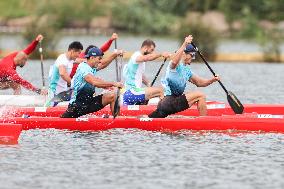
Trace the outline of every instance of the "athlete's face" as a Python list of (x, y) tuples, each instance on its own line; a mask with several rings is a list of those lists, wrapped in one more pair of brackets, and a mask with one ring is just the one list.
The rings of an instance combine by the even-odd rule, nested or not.
[(90, 57), (91, 62), (92, 62), (93, 67), (97, 67), (96, 68), (101, 64), (102, 56), (95, 56), (97, 57), (91, 56), (93, 57)]
[(79, 56), (81, 54), (81, 50), (78, 50), (72, 49), (70, 55), (71, 60), (76, 60)]
[(26, 53), (21, 52), (17, 54), (15, 58), (16, 65), (21, 67), (25, 66), (26, 63), (28, 58), (28, 55), (24, 54)]
[(27, 56), (22, 58), (21, 58), (19, 62), (19, 66), (22, 67), (26, 64), (28, 57)]
[(145, 46), (144, 53), (144, 55), (151, 54), (153, 51), (154, 53), (155, 48), (152, 44), (151, 46)]
[(193, 59), (194, 61), (195, 57), (195, 53), (194, 52), (192, 53), (183, 53), (183, 60), (184, 64), (186, 64), (190, 65)]

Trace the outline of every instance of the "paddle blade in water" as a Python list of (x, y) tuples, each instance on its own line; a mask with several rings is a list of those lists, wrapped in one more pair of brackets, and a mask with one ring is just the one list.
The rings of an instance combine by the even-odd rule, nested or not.
[(55, 103), (57, 103), (65, 101), (69, 101), (71, 97), (72, 91), (73, 90), (67, 90), (69, 91), (64, 91), (53, 97), (50, 102)]
[[(228, 91), (227, 90), (224, 85), (223, 85), (221, 81), (218, 81), (218, 82), (226, 93), (227, 93), (227, 99), (231, 107), (236, 114), (242, 114), (244, 109), (243, 105), (241, 103), (237, 98), (232, 92)], [(193, 42), (191, 43), (198, 53), (199, 55), (202, 59), (213, 75), (216, 76), (215, 72), (213, 70), (203, 56), (194, 43)]]
[(238, 99), (232, 92), (228, 91), (227, 98), (227, 99), (229, 103), (229, 104), (233, 110), (236, 114), (242, 114), (244, 109), (243, 105), (241, 103)]
[(117, 90), (116, 100), (114, 106), (113, 116), (114, 118), (119, 114), (120, 110), (120, 106), (119, 102), (120, 96), (120, 89)]

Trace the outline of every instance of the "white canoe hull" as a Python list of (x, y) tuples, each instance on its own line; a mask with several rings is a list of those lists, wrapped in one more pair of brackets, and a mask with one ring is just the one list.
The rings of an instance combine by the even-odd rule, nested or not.
[(47, 96), (35, 95), (0, 95), (0, 106), (42, 106), (45, 104)]

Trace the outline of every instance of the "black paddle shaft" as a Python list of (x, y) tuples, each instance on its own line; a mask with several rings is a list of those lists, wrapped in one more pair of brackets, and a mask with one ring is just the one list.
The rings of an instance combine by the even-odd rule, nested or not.
[[(217, 75), (216, 74), (205, 59), (204, 57), (193, 42), (191, 43), (192, 45), (195, 49), (201, 58), (209, 69), (215, 78)], [(227, 95), (228, 93), (228, 92), (224, 85), (223, 85), (221, 81), (218, 80), (219, 83), (223, 89), (226, 93)]]
[(157, 73), (155, 76), (155, 77), (152, 82), (151, 84), (151, 88), (153, 86), (161, 71), (163, 67), (164, 66), (167, 59), (168, 58), (165, 58)]
[[(120, 105), (119, 103), (120, 99), (119, 101), (120, 97), (120, 90), (118, 87), (117, 91), (116, 98), (114, 106), (113, 118), (115, 119), (119, 113), (120, 111)], [(121, 80), (121, 72), (122, 60), (122, 56), (121, 59), (120, 64), (118, 64), (118, 59), (117, 56), (115, 60), (116, 62), (116, 81), (120, 82)], [(117, 40), (115, 40), (115, 48), (117, 51)]]
[[(243, 113), (244, 108), (242, 104), (238, 99), (232, 92), (228, 91), (227, 90), (224, 85), (223, 85), (221, 81), (218, 80), (219, 83), (225, 92), (226, 92), (228, 101), (231, 107), (235, 113), (239, 114)], [(213, 70), (205, 59), (204, 57), (193, 42), (191, 43), (192, 45), (198, 53), (199, 55), (202, 59), (206, 65), (212, 73), (215, 78), (217, 76)]]
[[(114, 106), (113, 118), (115, 119), (118, 115), (120, 111), (120, 90), (122, 89), (118, 88), (117, 90), (116, 99)], [(121, 82), (121, 70), (123, 58), (124, 57), (120, 56), (120, 60), (118, 64), (118, 82)]]

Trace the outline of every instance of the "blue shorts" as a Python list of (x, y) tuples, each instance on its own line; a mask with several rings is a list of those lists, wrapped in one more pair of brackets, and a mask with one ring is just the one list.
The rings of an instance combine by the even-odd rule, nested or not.
[(126, 90), (123, 96), (123, 104), (126, 105), (139, 105), (144, 103), (145, 101), (145, 89), (139, 88), (135, 88), (127, 90)]

